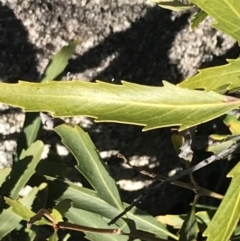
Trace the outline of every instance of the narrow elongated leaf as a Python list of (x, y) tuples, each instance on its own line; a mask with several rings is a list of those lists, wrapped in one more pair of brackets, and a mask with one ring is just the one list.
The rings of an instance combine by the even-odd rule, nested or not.
[[(36, 213), (32, 211), (32, 210), (28, 208), (20, 202), (21, 201), (11, 199), (6, 197), (4, 197), (6, 203), (11, 207), (13, 212), (17, 215), (19, 215), (23, 220), (27, 221), (35, 215), (36, 215)], [(42, 220), (36, 221), (36, 224), (41, 225), (52, 225), (51, 222), (48, 221), (44, 218), (40, 219)]]
[(203, 235), (208, 237), (207, 241), (214, 241), (212, 240), (224, 241), (228, 240), (232, 234), (239, 220), (240, 216), (240, 185), (239, 187), (240, 179), (240, 161), (231, 171), (227, 176), (232, 178), (230, 185), (218, 209), (209, 225), (205, 231)]
[(179, 84), (180, 87), (191, 89), (203, 89), (207, 91), (209, 91), (213, 90), (219, 93), (224, 93), (228, 91), (233, 92), (239, 89), (240, 89), (240, 58), (235, 59), (237, 60), (228, 60), (229, 63), (225, 65), (214, 67), (204, 69), (200, 70), (198, 74), (192, 77), (188, 78)]
[(40, 141), (37, 141), (31, 145), (27, 150), (23, 150), (19, 160), (14, 166), (10, 174), (10, 178), (3, 184), (2, 188), (5, 195), (9, 195), (11, 198), (16, 199), (18, 196), (20, 191), (26, 184), (31, 177), (35, 172), (35, 169), (37, 165), (41, 159), (41, 156), (44, 148), (44, 144)]
[[(119, 227), (115, 225), (108, 226), (107, 221), (102, 219), (101, 217), (97, 215), (87, 211), (75, 208), (71, 208), (67, 214), (66, 215), (69, 221), (75, 224), (81, 225), (94, 228), (103, 228), (107, 229), (111, 228), (114, 229), (118, 229)], [(96, 241), (125, 241), (130, 240), (128, 236), (109, 234), (103, 234), (87, 232), (86, 236), (89, 240)]]
[[(77, 186), (70, 182), (64, 182), (48, 176), (44, 176), (50, 181), (49, 184), (49, 196), (54, 200), (58, 201), (62, 201), (66, 199), (71, 199), (73, 207), (79, 208), (100, 215), (109, 219), (110, 220), (119, 214), (119, 210), (113, 206), (109, 204), (100, 198), (95, 191), (82, 187)], [(121, 219), (116, 223), (120, 226), (118, 227), (126, 225), (126, 222)]]
[(205, 11), (208, 15), (212, 16), (216, 21), (212, 26), (218, 29), (231, 36), (239, 42), (240, 42), (240, 28), (239, 24), (240, 18), (240, 4), (238, 0), (210, 0), (212, 1), (204, 0), (191, 0), (189, 1), (195, 4)]
[(55, 232), (46, 240), (51, 241), (58, 241), (59, 240), (57, 232)]
[(116, 185), (114, 179), (110, 175), (107, 169), (107, 167), (102, 160), (92, 141), (87, 133), (83, 131), (80, 127), (76, 125), (72, 126), (65, 124), (55, 127), (55, 131), (61, 136), (63, 144), (69, 149), (76, 159), (77, 163), (76, 168), (82, 173), (92, 186), (97, 192), (99, 197), (112, 205), (117, 208), (121, 211), (123, 210), (121, 199)]
[(233, 140), (231, 140), (220, 142), (214, 143), (210, 145), (206, 148), (206, 151), (211, 152), (215, 154), (220, 153), (220, 152), (229, 148), (235, 143), (235, 142), (234, 138)]
[(195, 241), (197, 240), (198, 232), (198, 227), (195, 215), (195, 209), (193, 206), (190, 212), (187, 216), (179, 232), (180, 236), (180, 237), (179, 241)]
[[(175, 229), (180, 229), (183, 225), (183, 224), (187, 217), (187, 214), (182, 214), (180, 215), (168, 215), (160, 216), (156, 217), (156, 220), (167, 225), (171, 226)], [(200, 230), (201, 231), (203, 232), (206, 228), (210, 222), (215, 212), (215, 210), (211, 210), (207, 211), (202, 211), (195, 213), (196, 219), (197, 222)]]
[(185, 11), (191, 9), (193, 6), (193, 4), (189, 3), (184, 3), (179, 0), (152, 0), (152, 1), (157, 3), (160, 7), (170, 10), (177, 11)]
[(65, 46), (55, 55), (54, 55), (52, 59), (49, 63), (44, 73), (44, 78), (40, 81), (44, 82), (48, 80), (53, 80), (61, 74), (67, 66), (69, 60), (74, 53), (77, 46), (78, 45), (80, 44), (81, 40), (82, 39), (77, 39), (73, 41), (66, 46)]
[(63, 221), (63, 217), (59, 211), (57, 209), (53, 208), (51, 212), (51, 215), (54, 220), (56, 223), (61, 222)]
[[(0, 239), (1, 239), (17, 227), (17, 226), (22, 219), (21, 217), (17, 215), (12, 211), (11, 207), (8, 208), (3, 210), (0, 216), (0, 221), (1, 225), (0, 232)], [(30, 208), (39, 190), (37, 189), (39, 188), (33, 188), (27, 196), (18, 200), (20, 203), (28, 208)]]
[(233, 135), (239, 135), (240, 133), (240, 123), (239, 118), (234, 115), (226, 115), (226, 116), (223, 120), (224, 123), (226, 124)]
[(0, 83), (0, 102), (15, 106), (21, 107), (28, 111), (47, 111), (52, 113), (56, 116), (74, 116), (78, 115), (89, 116), (95, 118), (97, 122), (113, 122), (126, 123), (144, 126), (144, 130), (148, 130), (161, 127), (174, 126), (180, 126), (180, 130), (182, 130), (218, 117), (233, 109), (238, 108), (240, 100), (232, 97), (223, 96), (213, 92), (205, 92), (180, 88), (167, 82), (164, 82), (164, 87), (152, 87), (134, 84), (123, 81), (121, 86), (102, 82), (93, 83), (72, 81), (73, 82), (47, 82), (42, 84), (23, 82), (16, 84), (12, 84)]
[(12, 207), (12, 209), (17, 215), (18, 213), (20, 217), (21, 216), (24, 220), (28, 221), (31, 217), (35, 215), (35, 213), (22, 204), (18, 200), (14, 200), (6, 197), (4, 197), (5, 202), (11, 207)]
[(72, 205), (72, 200), (68, 199), (66, 199), (62, 201), (57, 204), (54, 208), (54, 209), (58, 210), (59, 213), (63, 216), (65, 216), (65, 213), (68, 212)]
[(202, 10), (200, 10), (197, 14), (196, 13), (191, 21), (190, 25), (192, 30), (193, 30), (198, 27), (199, 24), (203, 21), (204, 21), (204, 19), (208, 16), (207, 13)]
[[(142, 230), (148, 232), (153, 233), (158, 237), (164, 239), (168, 238), (166, 237), (168, 236), (175, 240), (178, 240), (178, 237), (170, 232), (166, 229), (166, 226), (161, 223), (160, 223), (154, 218), (146, 212), (134, 207), (128, 214), (129, 219), (132, 219), (134, 222), (136, 226), (136, 229)], [(125, 207), (129, 206), (127, 205), (129, 204), (125, 204)]]
[[(68, 64), (68, 62), (70, 58), (73, 54), (74, 53), (77, 46), (80, 42), (80, 39), (76, 39), (78, 40), (73, 41), (68, 45), (64, 47), (54, 56), (53, 57), (48, 64), (47, 69), (46, 67), (42, 80), (41, 78), (41, 82), (45, 82), (47, 80), (52, 80), (58, 77), (64, 70)], [(24, 126), (23, 125), (23, 130), (20, 135), (17, 142), (18, 143), (17, 148), (17, 156), (19, 156), (22, 150), (28, 148), (37, 138), (39, 131), (40, 130), (42, 126), (41, 119), (39, 115), (39, 113), (27, 113), (25, 117)]]
[[(95, 213), (108, 219), (108, 222), (119, 214), (119, 210), (98, 197), (95, 191), (90, 190), (82, 187), (77, 186), (68, 182), (63, 182), (59, 180), (55, 180), (47, 176), (48, 180), (52, 180), (49, 184), (49, 194), (55, 200), (60, 201), (66, 199), (71, 199), (73, 202), (73, 207), (85, 210), (90, 212)], [(160, 223), (147, 213), (135, 208), (133, 208), (127, 215), (128, 218), (134, 221), (136, 228), (145, 231), (156, 234), (160, 237), (164, 239), (168, 236), (177, 239), (177, 237), (168, 231), (164, 225)], [(128, 226), (126, 226), (126, 222), (122, 219), (121, 219), (116, 222), (119, 227), (123, 227), (123, 232), (129, 232)]]
[[(17, 158), (20, 156), (23, 149), (27, 149), (31, 144), (37, 140), (38, 135), (40, 128), (41, 130), (42, 125), (39, 113), (28, 113), (25, 115), (25, 119), (23, 129), (18, 138), (17, 143)], [(15, 158), (15, 162), (19, 161), (16, 159)]]
[(10, 168), (12, 167), (8, 167), (6, 168), (0, 169), (0, 187), (1, 187), (3, 183), (4, 183), (6, 179), (9, 175), (12, 169)]
[(36, 172), (41, 175), (46, 175), (54, 177), (59, 177), (57, 178), (63, 179), (67, 176), (66, 175), (71, 169), (67, 164), (62, 161), (60, 156), (55, 153), (51, 151), (48, 154), (48, 158), (41, 161), (38, 165), (36, 169)]

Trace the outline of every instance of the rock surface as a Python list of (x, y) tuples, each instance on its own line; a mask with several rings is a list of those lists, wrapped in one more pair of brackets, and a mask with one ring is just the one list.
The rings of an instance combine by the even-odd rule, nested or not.
[[(136, 83), (160, 86), (163, 79), (175, 83), (179, 82), (185, 78), (196, 73), (198, 68), (224, 63), (226, 58), (233, 58), (239, 55), (239, 51), (234, 40), (210, 27), (211, 19), (207, 19), (194, 31), (189, 31), (189, 22), (194, 12), (189, 12), (178, 14), (160, 8), (149, 1), (139, 0), (124, 0), (120, 1), (104, 0), (71, 0), (67, 1), (51, 0), (13, 0), (9, 1), (3, 0), (0, 4), (0, 80), (10, 82), (15, 82), (20, 79), (32, 81), (38, 81), (52, 55), (59, 50), (70, 41), (80, 36), (82, 41), (63, 76), (64, 78), (68, 72), (76, 79), (93, 80), (98, 79), (110, 82), (119, 83), (122, 79)], [(126, 200), (130, 202), (144, 186), (148, 185), (151, 181), (125, 166), (116, 157), (116, 153), (120, 152), (130, 159), (134, 164), (166, 174), (175, 167), (180, 165), (172, 147), (169, 130), (156, 130), (141, 134), (141, 128), (137, 127), (118, 124), (96, 124), (89, 119), (73, 118), (68, 120), (81, 124), (90, 134), (101, 154), (108, 161), (115, 178), (125, 191)], [(16, 137), (23, 123), (24, 115), (20, 110), (1, 105), (0, 132), (1, 136), (0, 151), (0, 162), (2, 166), (10, 165), (13, 151), (16, 145)], [(173, 204), (169, 200), (165, 206), (158, 205), (160, 197), (154, 197), (150, 211), (163, 210), (167, 211)], [(46, 130), (44, 139), (46, 143), (52, 144), (55, 140)]]

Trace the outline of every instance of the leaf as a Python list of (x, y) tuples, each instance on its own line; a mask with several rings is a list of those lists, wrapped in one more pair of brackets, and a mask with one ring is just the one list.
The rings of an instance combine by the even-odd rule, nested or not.
[[(119, 210), (98, 197), (95, 191), (80, 187), (69, 182), (65, 182), (48, 177), (46, 177), (49, 181), (49, 193), (50, 197), (55, 200), (60, 201), (66, 199), (71, 199), (73, 203), (73, 207), (88, 211), (99, 215), (108, 219), (108, 222), (119, 214)], [(156, 221), (152, 216), (147, 213), (142, 211), (139, 209), (133, 208), (127, 215), (128, 218), (134, 221), (136, 228), (145, 231), (145, 230), (152, 233), (157, 234), (164, 239), (168, 236), (173, 238), (177, 240), (177, 237), (168, 231), (164, 225)], [(122, 218), (116, 222), (119, 227), (124, 227), (123, 231), (128, 232), (127, 228), (126, 223)]]
[[(0, 231), (0, 240), (9, 233), (16, 228), (19, 223), (22, 219), (22, 218), (14, 213), (10, 207), (5, 209), (1, 212), (0, 219), (1, 226)], [(31, 208), (31, 206), (39, 190), (37, 187), (33, 188), (27, 196), (18, 200), (20, 203), (28, 208)]]
[(232, 97), (219, 95), (218, 93), (183, 89), (164, 81), (164, 87), (153, 87), (134, 84), (123, 81), (121, 85), (117, 85), (101, 82), (94, 83), (73, 81), (53, 82), (54, 81), (41, 84), (22, 82), (15, 84), (0, 83), (0, 102), (7, 104), (24, 108), (27, 111), (46, 111), (51, 112), (56, 116), (76, 116), (81, 115), (96, 118), (96, 122), (113, 122), (133, 124), (144, 126), (144, 131), (161, 127), (176, 126), (180, 126), (180, 130), (182, 130), (213, 119), (239, 106), (240, 100)]
[(46, 240), (51, 241), (58, 241), (59, 239), (57, 233), (58, 232), (55, 232)]
[[(101, 218), (100, 216), (90, 212), (83, 210), (75, 208), (71, 208), (67, 214), (66, 216), (70, 222), (71, 222), (75, 224), (81, 225), (93, 228), (103, 228), (108, 229), (110, 228), (114, 229), (118, 229), (119, 227), (115, 225), (108, 226), (107, 221)], [(128, 236), (109, 234), (104, 234), (96, 233), (86, 232), (86, 236), (89, 240), (96, 241), (112, 241), (116, 240), (117, 241), (125, 241), (129, 240)]]
[(20, 191), (26, 184), (31, 177), (35, 172), (35, 169), (37, 165), (41, 159), (41, 156), (44, 148), (44, 144), (40, 141), (37, 141), (31, 145), (27, 150), (23, 150), (19, 160), (14, 166), (10, 174), (10, 178), (8, 178), (6, 182), (3, 184), (2, 188), (2, 192), (7, 196), (9, 195), (12, 199), (16, 199), (18, 196)]
[(200, 23), (204, 21), (207, 16), (208, 16), (207, 13), (202, 10), (200, 10), (197, 14), (196, 13), (190, 23), (190, 26), (192, 30), (194, 30), (198, 27)]
[(53, 208), (51, 212), (51, 215), (55, 222), (58, 223), (63, 221), (63, 218), (61, 214), (57, 209)]
[(54, 177), (59, 177), (57, 178), (63, 179), (67, 176), (66, 175), (71, 169), (67, 164), (63, 162), (61, 158), (57, 153), (50, 150), (50, 151), (48, 154), (48, 155), (47, 159), (41, 160), (36, 169), (36, 172), (41, 175), (46, 175)]
[(226, 124), (233, 135), (239, 135), (240, 133), (240, 123), (239, 118), (235, 117), (237, 116), (231, 115), (226, 115), (226, 116), (223, 120), (224, 123)]
[[(20, 201), (11, 199), (6, 197), (4, 197), (6, 203), (11, 207), (13, 212), (18, 215), (24, 220), (27, 221), (37, 213), (34, 212), (30, 209), (23, 205)], [(35, 222), (35, 224), (40, 225), (48, 225), (52, 226), (51, 222), (48, 221), (44, 218), (43, 218), (40, 220)]]
[(72, 205), (72, 200), (68, 199), (66, 199), (61, 201), (53, 208), (57, 210), (58, 210), (59, 213), (63, 216), (68, 212)]
[[(73, 41), (67, 46), (63, 47), (52, 59), (48, 64), (47, 68), (46, 68), (42, 79), (41, 82), (45, 82), (47, 79), (52, 80), (56, 78), (63, 72), (67, 65), (70, 58), (75, 51), (76, 47), (80, 43), (80, 39), (76, 39), (78, 40)], [(40, 130), (42, 126), (41, 119), (39, 115), (39, 113), (27, 113), (25, 117), (25, 119), (23, 129), (17, 141), (17, 156), (19, 156), (22, 150), (28, 148), (37, 138), (39, 131)]]
[[(106, 202), (99, 197), (95, 191), (82, 187), (77, 186), (70, 182), (64, 182), (58, 179), (53, 178), (51, 177), (45, 176), (49, 182), (49, 199), (50, 197), (54, 200), (58, 201), (62, 201), (66, 199), (71, 199), (73, 207), (79, 208), (84, 210), (98, 214), (109, 219), (111, 219), (119, 214), (119, 210)], [(125, 224), (125, 223), (121, 218), (118, 224), (120, 226)]]
[(89, 182), (93, 188), (97, 191), (99, 197), (118, 209), (118, 210), (123, 211), (121, 199), (116, 185), (114, 179), (110, 175), (108, 171), (106, 166), (101, 159), (100, 156), (88, 134), (82, 130), (78, 125), (71, 126), (66, 124), (56, 126), (55, 131), (61, 136), (63, 144), (69, 149), (74, 156), (77, 162), (76, 168), (82, 173)]
[(193, 206), (190, 212), (187, 216), (179, 232), (180, 236), (179, 241), (195, 241), (197, 240), (198, 232), (198, 227), (195, 215), (195, 209)]
[(175, 229), (180, 229), (182, 227), (183, 223), (186, 218), (186, 215), (182, 216), (184, 215), (160, 215), (162, 216), (158, 216), (157, 215), (156, 220), (164, 224), (171, 226)]
[(0, 169), (0, 188), (2, 185), (6, 180), (10, 173), (12, 169), (11, 167), (5, 167), (7, 168)]
[(61, 74), (67, 66), (69, 60), (74, 53), (77, 46), (78, 45), (80, 44), (81, 40), (80, 38), (73, 41), (66, 46), (65, 46), (55, 55), (54, 55), (52, 59), (49, 63), (46, 69), (44, 75), (44, 79), (43, 77), (42, 82), (44, 82), (48, 80), (53, 80)]
[[(180, 229), (182, 226), (187, 217), (187, 214), (183, 214), (179, 215), (170, 215), (158, 216), (157, 215), (156, 220), (164, 224), (171, 226), (175, 229)], [(202, 211), (195, 213), (196, 219), (199, 227), (201, 231), (204, 231), (208, 225), (211, 220), (211, 219), (215, 212), (215, 210), (211, 210), (207, 211)]]
[(25, 228), (23, 232), (23, 233), (19, 234), (24, 236), (25, 233), (26, 236), (26, 233), (28, 237), (28, 241), (36, 241), (36, 233), (37, 231), (35, 227), (35, 229), (31, 229)]
[(217, 142), (218, 140), (218, 142), (222, 141), (227, 140), (230, 136), (226, 134), (213, 134), (209, 135), (209, 137), (210, 141), (208, 142)]
[(210, 145), (206, 148), (206, 151), (211, 152), (215, 154), (217, 154), (224, 150), (225, 150), (231, 147), (235, 142), (235, 140), (227, 140), (229, 141), (225, 141), (218, 143), (220, 142), (214, 143)]
[(189, 89), (204, 89), (205, 91), (209, 91), (213, 90), (219, 93), (224, 93), (228, 91), (231, 92), (235, 91), (240, 88), (240, 58), (235, 59), (237, 60), (227, 60), (229, 63), (225, 65), (215, 67), (207, 68), (201, 70), (200, 69), (198, 74), (192, 77), (188, 78), (179, 84), (178, 86)]
[(35, 213), (29, 209), (27, 208), (17, 200), (9, 199), (11, 198), (4, 197), (5, 202), (10, 206), (11, 206), (13, 211), (17, 214), (22, 217), (23, 220), (28, 221), (31, 217), (35, 215)]
[(212, 220), (205, 231), (203, 235), (208, 237), (207, 241), (217, 240), (220, 241), (224, 241), (229, 240), (239, 220), (240, 216), (240, 185), (239, 187), (240, 179), (240, 161), (230, 172), (226, 177), (232, 177), (232, 180), (228, 189), (219, 207)]
[[(217, 154), (224, 150), (226, 150), (228, 149), (240, 140), (240, 136), (239, 135), (210, 135), (210, 138), (215, 141), (215, 142), (207, 147), (206, 151), (213, 152), (215, 154)], [(238, 148), (235, 152), (236, 153), (238, 152)], [(222, 136), (223, 139), (221, 139), (221, 136)], [(217, 139), (217, 143), (216, 141)]]
[(240, 13), (239, 0), (210, 0), (212, 1), (206, 0), (190, 0), (191, 2), (195, 4), (203, 10), (209, 15), (213, 17), (216, 21), (217, 22), (211, 25), (217, 29), (218, 29), (231, 36), (239, 42), (240, 42), (240, 28), (239, 24), (240, 18)]
[(179, 155), (181, 150), (180, 149), (184, 142), (184, 137), (179, 133), (173, 133), (171, 137), (171, 140), (173, 144), (175, 150), (177, 154), (178, 155)]
[[(39, 131), (41, 127), (41, 120), (39, 116), (39, 113), (27, 113), (25, 117), (25, 119), (23, 129), (19, 136), (17, 140), (17, 157), (19, 157), (20, 156), (23, 149), (26, 149), (37, 139)], [(15, 162), (17, 162), (16, 159)]]
[(185, 11), (191, 9), (193, 6), (194, 5), (190, 3), (188, 4), (182, 3), (181, 1), (177, 0), (151, 0), (156, 3), (161, 7), (169, 10), (176, 11)]
[[(83, 225), (88, 227), (97, 228), (105, 228), (109, 229), (109, 227), (107, 223), (107, 220), (102, 219), (101, 217), (89, 212), (84, 211), (84, 210), (74, 208), (69, 211), (69, 213), (65, 216), (72, 222), (76, 224)], [(158, 230), (154, 232), (153, 225), (150, 230), (149, 232), (148, 228), (146, 231), (144, 226), (140, 227), (145, 231), (139, 230), (135, 230), (133, 225), (133, 229), (129, 232), (123, 231), (127, 234), (135, 234), (134, 237), (150, 241), (153, 240), (160, 240), (154, 235), (158, 234)], [(86, 232), (88, 239), (93, 240), (104, 240), (104, 237), (106, 237), (106, 240), (112, 239), (113, 240), (129, 240), (129, 237), (116, 235), (111, 234), (111, 235), (106, 234), (98, 236), (95, 234)], [(111, 225), (110, 227), (114, 229), (115, 229), (119, 228), (115, 225)], [(149, 238), (144, 238), (144, 236), (142, 235), (144, 235)], [(140, 223), (138, 223), (133, 222), (138, 225)], [(176, 239), (175, 235), (172, 237)], [(166, 238), (165, 236), (164, 239)]]
[[(175, 240), (178, 240), (178, 237), (167, 230), (166, 226), (164, 224), (160, 223), (154, 218), (146, 212), (134, 207), (133, 209), (128, 212), (128, 218), (133, 220), (136, 226), (136, 229), (148, 232), (153, 234), (160, 238), (165, 239), (168, 237), (166, 236), (170, 237)], [(127, 204), (124, 206), (126, 207), (129, 205)]]

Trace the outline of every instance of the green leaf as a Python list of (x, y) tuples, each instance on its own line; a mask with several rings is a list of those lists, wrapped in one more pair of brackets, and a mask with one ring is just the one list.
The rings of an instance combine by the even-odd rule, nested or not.
[(185, 11), (191, 9), (194, 5), (190, 3), (189, 4), (185, 4), (178, 0), (151, 0), (156, 3), (161, 7), (169, 10), (176, 11)]
[(58, 241), (59, 239), (57, 233), (58, 232), (55, 232), (46, 240), (51, 241)]
[[(17, 140), (17, 159), (20, 156), (23, 149), (26, 149), (37, 139), (39, 131), (41, 127), (41, 120), (39, 114), (40, 113), (27, 113), (25, 117), (25, 119), (23, 129), (19, 136)], [(14, 161), (17, 162), (17, 160)]]
[[(119, 210), (98, 197), (95, 191), (80, 187), (69, 182), (65, 182), (51, 178), (52, 177), (45, 177), (50, 181), (49, 186), (49, 193), (50, 197), (55, 200), (60, 201), (66, 199), (71, 199), (73, 203), (73, 207), (88, 211), (99, 215), (108, 219), (108, 222), (119, 214)], [(164, 239), (168, 236), (173, 238), (177, 240), (177, 237), (168, 231), (164, 225), (160, 223), (153, 217), (147, 213), (135, 208), (133, 208), (127, 215), (128, 218), (134, 221), (137, 229), (138, 229), (156, 234)], [(119, 227), (124, 227), (123, 231), (128, 232), (127, 228), (126, 223), (122, 218), (116, 222)]]
[(73, 41), (66, 46), (63, 47), (52, 59), (49, 63), (46, 69), (44, 75), (44, 79), (43, 77), (42, 82), (44, 82), (48, 80), (53, 80), (61, 74), (67, 66), (69, 60), (74, 53), (77, 46), (78, 45), (80, 44), (81, 40), (80, 38)]
[[(1, 239), (13, 230), (15, 229), (22, 219), (21, 217), (17, 215), (12, 211), (11, 207), (10, 207), (3, 210), (0, 215), (0, 221), (1, 225), (0, 232), (0, 239)], [(37, 193), (38, 193), (39, 189), (35, 187), (35, 188), (32, 189), (28, 195), (23, 198), (19, 199), (18, 201), (23, 205), (30, 209), (33, 202), (36, 197)]]
[(10, 178), (4, 183), (2, 187), (2, 191), (4, 195), (9, 196), (13, 199), (17, 198), (21, 189), (25, 186), (28, 181), (35, 172), (35, 169), (37, 165), (41, 159), (41, 156), (44, 148), (44, 144), (40, 141), (37, 141), (31, 145), (27, 150), (23, 150), (21, 154), (20, 159), (14, 166), (10, 174)]
[(225, 150), (231, 147), (236, 141), (234, 140), (228, 140), (226, 141), (214, 143), (210, 145), (206, 148), (206, 151), (211, 152), (215, 154), (217, 154), (224, 150)]
[(186, 214), (182, 215), (163, 215), (155, 217), (157, 221), (158, 221), (164, 224), (171, 226), (175, 229), (180, 229), (182, 227), (183, 223), (186, 218)]
[[(73, 207), (79, 208), (87, 211), (95, 213), (108, 218), (109, 219), (111, 219), (119, 214), (119, 210), (101, 199), (95, 191), (82, 187), (77, 186), (70, 182), (64, 182), (58, 179), (53, 178), (51, 177), (45, 176), (49, 182), (49, 199), (50, 197), (54, 200), (58, 201), (62, 201), (66, 199), (71, 199), (73, 204), (72, 203)], [(124, 220), (120, 220), (121, 225), (126, 223), (122, 221)]]
[(231, 135), (223, 134), (212, 134), (208, 136), (210, 137), (209, 138), (211, 142), (218, 142), (227, 140), (230, 136)]
[(10, 173), (12, 169), (11, 167), (5, 167), (7, 168), (0, 169), (0, 188), (6, 180)]
[(212, 220), (205, 231), (203, 235), (208, 237), (207, 241), (214, 241), (212, 240), (224, 241), (229, 240), (239, 220), (240, 216), (240, 185), (239, 187), (240, 179), (240, 161), (231, 171), (227, 176), (232, 178), (230, 185), (219, 207)]
[(36, 241), (36, 232), (37, 232), (36, 228), (32, 228), (32, 229), (25, 228), (23, 232), (24, 233), (19, 234), (23, 236), (26, 235), (28, 236), (28, 241)]
[(171, 140), (173, 144), (175, 150), (177, 154), (178, 156), (181, 151), (180, 149), (184, 142), (184, 137), (179, 133), (173, 133), (171, 137)]
[(202, 10), (200, 10), (197, 14), (196, 13), (190, 23), (190, 26), (192, 30), (195, 30), (199, 25), (202, 21), (204, 21), (207, 16), (208, 16), (207, 13)]
[(65, 213), (67, 213), (71, 207), (72, 205), (72, 200), (68, 199), (66, 199), (61, 201), (53, 208), (57, 210), (58, 210), (59, 213), (63, 216), (65, 216)]
[(178, 86), (189, 89), (203, 89), (207, 91), (209, 91), (213, 90), (219, 93), (232, 92), (237, 90), (240, 89), (239, 80), (240, 82), (240, 58), (235, 59), (237, 60), (227, 60), (229, 63), (225, 65), (214, 67), (204, 69), (200, 70), (198, 74), (192, 77), (188, 78), (179, 84)]
[(123, 210), (121, 199), (116, 185), (114, 179), (110, 176), (106, 166), (102, 160), (92, 141), (87, 133), (83, 131), (80, 127), (76, 125), (72, 126), (65, 124), (56, 127), (55, 131), (61, 136), (63, 144), (69, 149), (74, 156), (77, 162), (76, 168), (82, 173), (92, 186), (97, 192), (100, 198), (101, 198), (117, 208), (121, 211)]
[[(228, 149), (229, 148), (240, 140), (240, 136), (238, 135), (210, 135), (210, 139), (214, 141), (213, 144), (209, 145), (206, 149), (206, 151), (213, 152), (215, 154), (217, 154), (224, 150)], [(236, 152), (238, 152), (237, 149)]]
[[(20, 202), (21, 201), (11, 199), (6, 197), (4, 197), (6, 203), (11, 207), (13, 212), (18, 215), (24, 220), (27, 221), (36, 214), (36, 213), (32, 211), (32, 210), (28, 208)], [(40, 225), (48, 225), (52, 226), (51, 222), (48, 221), (44, 218), (43, 218), (40, 220), (35, 222), (35, 224)]]
[[(178, 240), (178, 237), (167, 230), (166, 226), (158, 221), (146, 212), (134, 207), (128, 214), (128, 218), (133, 220), (136, 226), (136, 229), (142, 230), (153, 234), (160, 238), (165, 239), (166, 239), (168, 235), (170, 237), (173, 239)], [(124, 206), (126, 207), (129, 205), (127, 204)]]
[(240, 123), (239, 118), (235, 117), (237, 116), (231, 115), (226, 115), (226, 116), (223, 120), (223, 121), (227, 126), (233, 135), (239, 135), (240, 133)]
[(0, 83), (0, 102), (7, 104), (24, 108), (27, 111), (46, 111), (51, 112), (56, 116), (74, 116), (81, 115), (96, 118), (96, 122), (113, 122), (133, 124), (144, 126), (144, 131), (161, 127), (176, 126), (180, 126), (180, 130), (182, 130), (213, 119), (239, 106), (240, 100), (232, 97), (224, 96), (217, 94), (218, 93), (183, 89), (164, 81), (164, 87), (153, 87), (134, 84), (123, 81), (121, 86), (102, 82), (93, 83), (87, 82), (68, 81), (56, 82), (51, 81), (42, 84), (22, 82), (15, 84)]
[(206, 0), (190, 0), (191, 2), (195, 4), (203, 10), (209, 15), (213, 17), (216, 21), (216, 23), (212, 24), (212, 26), (218, 29), (231, 36), (239, 42), (240, 42), (240, 28), (239, 24), (240, 20), (240, 13), (239, 0), (210, 0), (212, 1)]
[(41, 160), (36, 169), (36, 172), (41, 175), (46, 175), (54, 177), (59, 177), (57, 178), (63, 179), (67, 176), (66, 175), (71, 169), (67, 164), (63, 162), (61, 158), (57, 153), (50, 150), (50, 151), (48, 154), (48, 155), (47, 159)]
[(195, 209), (193, 206), (190, 212), (187, 216), (179, 232), (180, 236), (179, 241), (193, 241), (197, 240), (198, 232), (198, 227), (195, 215)]
[(4, 197), (4, 199), (7, 204), (12, 207), (13, 212), (17, 214), (22, 217), (23, 220), (28, 221), (31, 217), (35, 215), (37, 213), (35, 213), (26, 207), (17, 200), (9, 199), (11, 198)]
[[(160, 216), (156, 217), (156, 220), (164, 224), (171, 226), (175, 229), (180, 229), (183, 225), (184, 222), (189, 214), (183, 214), (179, 215), (168, 215)], [(215, 212), (215, 210), (210, 210), (208, 211), (202, 211), (195, 213), (197, 224), (198, 222), (199, 229), (203, 232), (206, 228), (210, 222)]]
[[(114, 225), (109, 226), (107, 223), (107, 220), (105, 220), (98, 215), (95, 214), (87, 211), (75, 208), (71, 208), (67, 214), (66, 216), (70, 222), (80, 225), (93, 228), (116, 229), (120, 228), (118, 226)], [(129, 240), (129, 237), (127, 236), (112, 234), (106, 234), (94, 233), (86, 232), (86, 236), (89, 240), (96, 241), (115, 241), (113, 240), (120, 241), (125, 241)]]
[(51, 215), (55, 222), (58, 223), (63, 221), (63, 218), (61, 214), (57, 209), (53, 208), (51, 212)]
[[(44, 76), (41, 81), (41, 82), (45, 82), (47, 80), (52, 80), (56, 78), (63, 72), (67, 65), (70, 58), (73, 54), (74, 53), (77, 46), (80, 42), (80, 39), (78, 39), (68, 44), (69, 45), (62, 48), (52, 59), (48, 64), (47, 68), (45, 69)], [(25, 119), (24, 123), (23, 130), (20, 135), (17, 142), (17, 155), (19, 156), (22, 150), (28, 148), (37, 138), (39, 131), (42, 127), (41, 120), (39, 113), (27, 113)]]

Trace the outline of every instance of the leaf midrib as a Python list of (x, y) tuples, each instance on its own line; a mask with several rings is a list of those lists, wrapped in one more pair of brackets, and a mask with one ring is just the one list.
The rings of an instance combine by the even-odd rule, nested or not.
[[(115, 198), (113, 194), (112, 196), (112, 193), (109, 188), (102, 175), (101, 176), (101, 171), (99, 169), (98, 165), (96, 165), (96, 163), (93, 158), (86, 145), (85, 142), (82, 142), (83, 146), (84, 144), (85, 149), (90, 157), (92, 162), (97, 170), (98, 174), (99, 175), (107, 190), (110, 195), (117, 206), (117, 208), (121, 211), (124, 209), (120, 206), (119, 205), (118, 201)], [(78, 131), (77, 130), (77, 135), (78, 135), (80, 140), (82, 140), (81, 135), (80, 136)]]
[[(83, 99), (90, 100), (88, 99), (94, 100), (98, 100), (94, 103), (98, 103), (100, 102), (104, 103), (117, 102), (121, 103), (126, 104), (137, 106), (142, 106), (159, 107), (164, 108), (162, 107), (168, 108), (172, 108), (177, 107), (182, 108), (186, 108), (198, 106), (204, 106), (202, 107), (209, 106), (214, 106), (218, 105), (220, 106), (230, 104), (235, 104), (240, 103), (240, 99), (236, 99), (236, 101), (226, 101), (226, 103), (223, 99), (218, 102), (204, 103), (205, 104), (201, 103), (190, 104), (186, 103), (187, 104), (182, 103), (173, 105), (174, 104), (156, 103), (152, 103), (146, 102), (148, 103), (133, 101), (129, 101), (111, 98), (105, 98), (105, 100), (104, 101), (100, 100), (99, 102), (99, 96), (98, 98), (94, 97), (77, 96), (65, 95), (50, 95), (46, 94), (42, 95), (26, 94), (17, 94), (23, 96), (33, 97), (55, 98), (55, 99), (60, 98), (72, 99), (76, 100), (76, 98), (79, 99)], [(204, 97), (203, 100), (204, 102)]]

